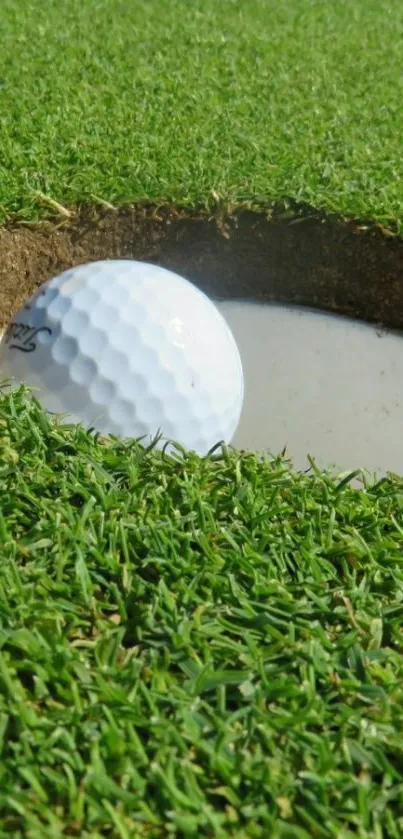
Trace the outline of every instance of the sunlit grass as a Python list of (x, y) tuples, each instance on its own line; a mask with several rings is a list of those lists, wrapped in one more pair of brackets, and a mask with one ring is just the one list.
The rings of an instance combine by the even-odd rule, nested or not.
[(400, 0), (331, 3), (314, 0), (284, 0), (278, 4), (261, 0), (158, 0), (93, 0), (84, 3), (77, 0), (31, 0), (22, 7), (18, 0), (5, 0), (1, 7), (0, 95), (0, 208), (3, 218), (16, 213), (28, 220), (52, 209), (45, 197), (68, 206), (100, 199), (116, 203), (144, 200), (177, 202), (191, 207), (210, 203), (213, 191), (226, 201), (267, 205), (273, 200), (288, 198), (352, 216), (401, 225), (403, 214), (402, 101), (403, 7)]
[(202, 459), (192, 454), (170, 457), (135, 443), (99, 440), (79, 427), (63, 427), (48, 419), (37, 404), (19, 392), (0, 400), (0, 836), (59, 839), (66, 836), (119, 838), (168, 836), (333, 838), (401, 837), (403, 829), (403, 698), (402, 617), (403, 484), (400, 478), (385, 478), (374, 485), (353, 489), (348, 480), (317, 472), (294, 474), (282, 460), (265, 461), (253, 453), (224, 452)]

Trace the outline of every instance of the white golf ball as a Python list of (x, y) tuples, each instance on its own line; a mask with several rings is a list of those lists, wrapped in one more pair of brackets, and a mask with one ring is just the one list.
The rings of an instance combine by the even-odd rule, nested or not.
[(83, 265), (66, 271), (42, 286), (17, 313), (7, 328), (0, 345), (0, 379), (12, 378), (39, 390), (35, 394), (48, 411), (66, 415), (68, 421), (80, 422), (103, 433), (126, 437), (154, 437), (157, 433), (203, 455), (220, 441), (230, 442), (239, 421), (243, 399), (243, 373), (239, 353), (231, 331), (215, 305), (197, 288), (172, 272), (148, 263), (126, 260), (106, 260)]

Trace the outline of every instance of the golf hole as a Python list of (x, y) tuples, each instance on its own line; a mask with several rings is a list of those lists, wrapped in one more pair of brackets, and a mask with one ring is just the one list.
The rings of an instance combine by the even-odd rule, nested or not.
[[(290, 218), (281, 202), (269, 213), (243, 209), (226, 215), (168, 207), (127, 207), (112, 211), (98, 207), (76, 208), (67, 224), (50, 222), (34, 228), (15, 225), (0, 230), (0, 328), (6, 326), (13, 314), (41, 284), (67, 268), (99, 259), (138, 259), (158, 264), (188, 279), (218, 303), (233, 332), (241, 353), (245, 377), (245, 400), (241, 421), (232, 443), (239, 447), (277, 454), (284, 449), (296, 469), (306, 469), (308, 453), (321, 467), (333, 466), (340, 470), (360, 468), (381, 474), (387, 471), (403, 472), (402, 432), (403, 428), (403, 318), (402, 287), (403, 241), (359, 220), (348, 222), (316, 213), (311, 207), (294, 207)], [(387, 326), (390, 331), (377, 328), (378, 322)]]
[(233, 332), (241, 354), (245, 378), (245, 400), (240, 423), (233, 441), (235, 447), (265, 451), (277, 455), (284, 447), (295, 468), (304, 469), (308, 467), (307, 454), (311, 455), (321, 467), (333, 466), (340, 470), (360, 468), (381, 474), (387, 471), (403, 473), (403, 333), (381, 330), (372, 325), (339, 316), (328, 315), (302, 308), (237, 302), (226, 302), (217, 304)]

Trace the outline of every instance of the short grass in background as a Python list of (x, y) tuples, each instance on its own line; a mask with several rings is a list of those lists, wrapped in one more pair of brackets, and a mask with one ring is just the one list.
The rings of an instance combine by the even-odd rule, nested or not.
[(28, 0), (21, 15), (21, 0), (2, 0), (1, 11), (0, 98), (0, 211), (3, 219), (13, 215), (32, 220), (49, 207), (41, 196), (69, 205), (105, 200), (114, 203), (145, 201), (182, 203), (191, 208), (214, 201), (213, 193), (234, 205), (243, 202), (268, 206), (273, 201), (289, 198), (350, 216), (371, 219), (402, 228), (403, 212), (401, 139), (403, 132), (403, 6), (400, 0), (354, 0), (283, 0), (277, 3), (266, 0), (135, 0)]

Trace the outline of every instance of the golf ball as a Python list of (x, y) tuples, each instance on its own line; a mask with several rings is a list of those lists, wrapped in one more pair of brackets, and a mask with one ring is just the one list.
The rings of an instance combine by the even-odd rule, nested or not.
[(243, 399), (243, 373), (239, 353), (231, 331), (213, 302), (189, 282), (172, 272), (148, 263), (128, 260), (106, 260), (79, 266), (64, 272), (43, 285), (16, 314), (3, 336), (0, 346), (0, 379), (11, 378), (38, 390), (34, 393), (48, 411), (65, 415), (67, 421), (80, 422), (105, 434), (149, 439), (158, 433), (167, 438), (203, 455), (220, 441), (230, 442), (239, 421)]

